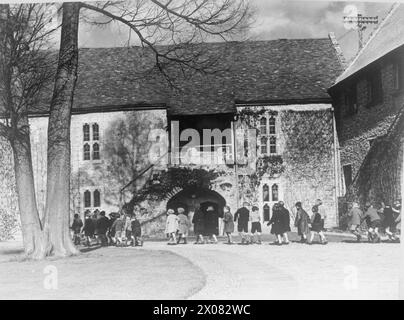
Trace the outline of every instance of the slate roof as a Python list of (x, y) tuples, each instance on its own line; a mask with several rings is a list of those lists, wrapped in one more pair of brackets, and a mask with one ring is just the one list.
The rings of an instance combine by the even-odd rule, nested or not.
[(367, 42), (345, 71), (337, 78), (335, 85), (337, 85), (348, 78), (352, 76), (364, 68), (387, 54), (397, 48), (404, 45), (404, 5), (396, 3), (385, 18), (379, 25)]
[(177, 74), (176, 86), (181, 90), (173, 90), (155, 67), (152, 71), (155, 60), (151, 50), (139, 47), (103, 48), (81, 48), (79, 55), (79, 73), (73, 108), (75, 112), (91, 112), (91, 110), (114, 107), (120, 110), (133, 107), (150, 108), (158, 106), (167, 106), (171, 115), (188, 115), (230, 113), (235, 112), (235, 103), (263, 103), (297, 101), (326, 100), (331, 99), (326, 90), (343, 70), (330, 38), (304, 39), (215, 43), (201, 44), (209, 54), (221, 56), (216, 65), (218, 72), (214, 74), (195, 74), (190, 78), (185, 79), (178, 72), (178, 68), (172, 68)]

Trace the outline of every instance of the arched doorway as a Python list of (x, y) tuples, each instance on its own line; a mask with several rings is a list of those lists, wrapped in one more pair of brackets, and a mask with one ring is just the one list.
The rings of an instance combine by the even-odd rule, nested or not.
[(226, 204), (225, 199), (218, 193), (212, 190), (205, 188), (187, 188), (174, 195), (167, 203), (167, 209), (172, 209), (176, 210), (180, 207), (183, 207), (191, 220), (194, 212), (198, 209), (202, 211), (204, 218), (205, 231), (206, 235), (213, 233), (217, 235), (219, 234), (219, 218), (223, 218), (223, 209)]

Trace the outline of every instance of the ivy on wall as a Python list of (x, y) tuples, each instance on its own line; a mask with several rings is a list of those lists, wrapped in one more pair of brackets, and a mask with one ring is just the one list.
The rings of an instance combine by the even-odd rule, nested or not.
[(348, 190), (346, 197), (348, 201), (358, 201), (363, 205), (369, 201), (378, 204), (382, 202), (386, 204), (392, 204), (393, 201), (401, 198), (401, 175), (403, 156), (403, 149), (402, 142), (404, 138), (404, 108), (397, 115), (389, 131), (385, 136), (375, 140), (372, 145), (366, 157), (363, 162), (358, 174), (352, 185)]
[(5, 139), (0, 138), (0, 184), (2, 188), (0, 195), (0, 241), (9, 240), (13, 238), (13, 236), (19, 228), (18, 215), (18, 202), (16, 190), (11, 146), (9, 144)]
[(294, 176), (298, 176), (302, 179), (308, 179), (322, 181), (330, 174), (329, 170), (330, 166), (328, 162), (332, 161), (334, 137), (333, 131), (332, 114), (329, 110), (303, 111), (297, 111), (289, 110), (282, 113), (281, 122), (282, 132), (286, 138), (285, 145), (284, 158), (289, 168), (293, 168)]

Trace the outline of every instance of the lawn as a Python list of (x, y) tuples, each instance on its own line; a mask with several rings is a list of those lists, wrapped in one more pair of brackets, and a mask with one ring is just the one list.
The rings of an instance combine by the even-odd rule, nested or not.
[[(199, 291), (205, 284), (205, 274), (187, 259), (169, 251), (137, 249), (138, 248), (102, 248), (83, 253), (78, 256), (65, 259), (50, 259), (43, 261), (21, 261), (21, 249), (14, 244), (6, 246), (3, 242), (0, 246), (0, 299), (184, 299)], [(46, 283), (55, 283), (45, 280), (49, 278), (49, 271), (57, 270), (57, 289), (45, 289)]]

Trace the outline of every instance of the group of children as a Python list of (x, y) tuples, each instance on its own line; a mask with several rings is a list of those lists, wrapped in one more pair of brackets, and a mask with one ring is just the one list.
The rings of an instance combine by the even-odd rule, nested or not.
[[(242, 207), (237, 210), (233, 217), (229, 206), (224, 206), (223, 221), (223, 231), (227, 238), (226, 244), (234, 244), (232, 237), (235, 227), (235, 222), (237, 222), (237, 230), (241, 238), (241, 244), (245, 245), (250, 244), (262, 244), (261, 236), (262, 232), (261, 217), (258, 206), (252, 206), (250, 212), (249, 203), (244, 202)], [(327, 244), (327, 240), (324, 233), (324, 221), (326, 217), (325, 213), (322, 207), (322, 202), (319, 198), (313, 207), (311, 216), (303, 209), (301, 201), (296, 203), (296, 207), (297, 213), (295, 221), (295, 225), (301, 238), (301, 242), (312, 244), (317, 233), (322, 244)], [(172, 209), (167, 210), (166, 231), (170, 245), (179, 244), (182, 239), (186, 245), (190, 223), (186, 214), (184, 208), (178, 208), (177, 213)], [(275, 235), (276, 238), (275, 245), (289, 244), (288, 233), (291, 231), (290, 226), (290, 213), (285, 207), (283, 201), (280, 201), (273, 206), (271, 219), (266, 224), (271, 227), (271, 234)], [(209, 241), (212, 243), (218, 243), (215, 232), (204, 230), (204, 213), (197, 209), (194, 214), (192, 221), (196, 238), (195, 244), (203, 244)], [(209, 210), (214, 210), (213, 206), (208, 206), (205, 213), (209, 215)], [(251, 229), (249, 232), (249, 223), (251, 223)]]
[[(121, 246), (143, 246), (141, 231), (141, 225), (135, 210), (133, 214), (121, 213), (111, 213), (107, 219), (105, 212), (96, 210), (92, 216), (88, 210), (85, 214), (84, 224), (77, 213), (75, 214), (72, 226), (74, 243), (77, 245), (81, 243), (84, 235), (85, 244), (89, 247), (94, 240), (102, 246), (112, 245)], [(382, 203), (377, 209), (372, 203), (367, 203), (362, 211), (358, 203), (354, 202), (347, 214), (349, 231), (356, 236), (358, 243), (362, 238), (362, 225), (366, 220), (368, 240), (373, 243), (381, 241), (380, 230), (384, 231), (390, 241), (399, 241), (401, 214), (401, 201), (397, 200), (390, 206)], [(261, 237), (262, 232), (261, 217), (257, 206), (250, 207), (249, 203), (245, 202), (242, 207), (237, 210), (233, 216), (229, 206), (224, 206), (223, 221), (223, 231), (227, 238), (226, 244), (233, 244), (232, 235), (237, 221), (237, 230), (241, 238), (241, 244), (262, 244)], [(294, 224), (302, 243), (312, 244), (317, 233), (321, 244), (328, 244), (324, 231), (324, 223), (326, 216), (321, 200), (317, 198), (310, 215), (304, 210), (301, 202), (295, 203), (296, 213)], [(172, 208), (167, 211), (166, 227), (165, 232), (169, 239), (168, 244), (173, 245), (181, 243), (187, 244), (187, 240), (191, 223), (183, 207), (179, 207), (176, 212)], [(289, 244), (288, 234), (290, 230), (290, 213), (285, 207), (283, 201), (279, 201), (272, 207), (272, 216), (266, 225), (271, 226), (271, 233), (276, 237), (275, 245)], [(192, 221), (196, 238), (195, 244), (205, 244), (208, 240), (212, 243), (218, 243), (216, 235), (212, 228), (206, 228), (206, 223), (204, 215), (208, 215), (216, 209), (212, 206), (208, 206), (205, 213), (199, 209), (195, 211)], [(249, 232), (249, 223), (251, 223), (251, 229)]]
[(140, 222), (137, 218), (136, 214), (125, 214), (113, 213), (109, 214), (109, 218), (105, 216), (105, 212), (96, 210), (92, 216), (90, 211), (85, 211), (85, 219), (83, 223), (78, 214), (74, 214), (74, 219), (71, 228), (73, 231), (73, 240), (75, 245), (80, 245), (83, 239), (86, 246), (91, 246), (92, 243), (99, 244), (102, 246), (114, 245), (119, 246), (126, 246), (130, 245), (135, 246), (143, 246), (143, 241), (141, 235), (141, 226)]
[(361, 231), (361, 227), (364, 221), (366, 222), (368, 238), (369, 242), (376, 243), (381, 241), (380, 231), (384, 231), (390, 241), (397, 242), (399, 239), (401, 216), (401, 200), (395, 200), (392, 205), (381, 203), (377, 208), (370, 202), (366, 203), (363, 212), (358, 203), (353, 202), (352, 207), (348, 212), (347, 216), (348, 218), (348, 229), (357, 237), (357, 241), (360, 242), (362, 237)]

